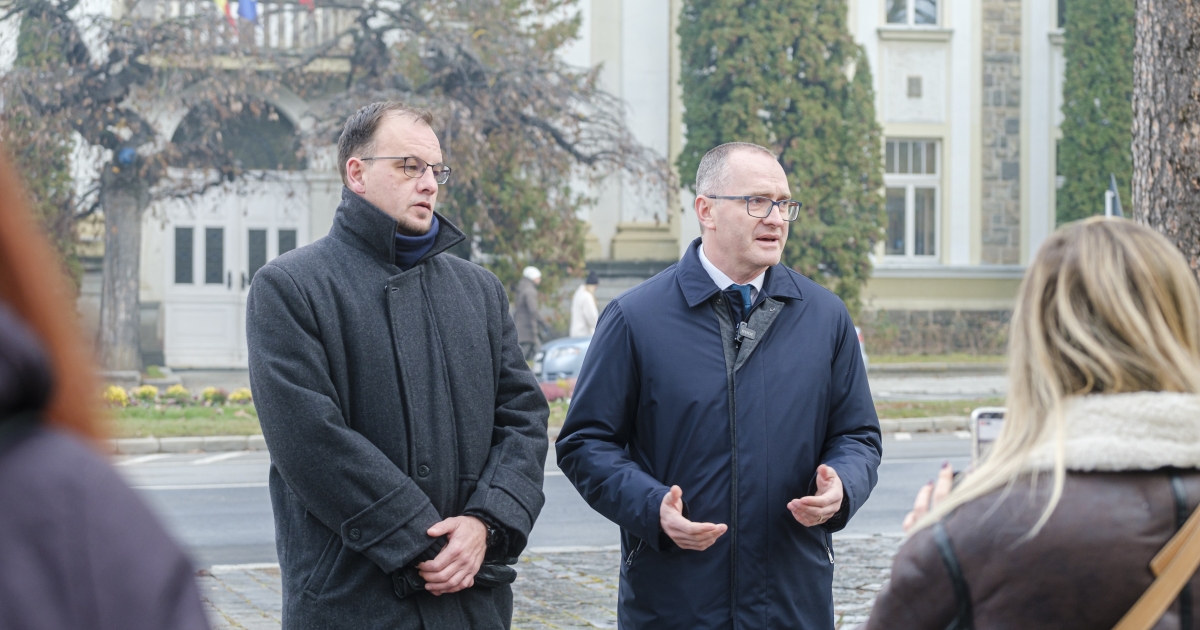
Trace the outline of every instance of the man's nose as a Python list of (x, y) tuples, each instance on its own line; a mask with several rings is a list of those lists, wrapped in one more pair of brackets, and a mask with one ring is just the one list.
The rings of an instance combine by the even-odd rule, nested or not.
[(417, 187), (417, 192), (432, 194), (437, 192), (438, 188), (437, 178), (432, 167), (427, 167), (422, 175), (418, 178)]
[(785, 207), (780, 204), (775, 204), (767, 216), (762, 218), (762, 222), (768, 225), (781, 227), (786, 226), (787, 222), (783, 219), (782, 212)]

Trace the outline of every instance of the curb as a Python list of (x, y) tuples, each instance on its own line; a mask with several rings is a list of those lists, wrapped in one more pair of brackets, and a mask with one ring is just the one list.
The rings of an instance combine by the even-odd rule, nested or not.
[(221, 436), (157, 438), (153, 437), (113, 439), (109, 441), (113, 454), (136, 455), (162, 453), (184, 453), (200, 451), (207, 452), (223, 452), (249, 450), (268, 450), (262, 435), (250, 436)]
[(962, 416), (945, 416), (943, 417), (911, 418), (905, 419), (883, 419), (879, 420), (882, 433), (892, 433), (903, 432), (907, 433), (922, 432), (938, 432), (965, 431), (970, 430), (968, 417)]
[[(243, 436), (167, 437), (126, 438), (109, 440), (111, 453), (125, 455), (138, 455), (164, 453), (214, 452), (224, 452), (248, 450), (255, 451), (268, 450), (263, 435)], [(879, 420), (882, 433), (944, 432), (969, 430), (969, 419), (964, 416), (945, 416), (939, 417), (896, 419), (883, 419)], [(551, 444), (555, 441), (560, 431), (560, 427), (551, 427), (548, 431)]]
[(923, 363), (868, 364), (867, 370), (869, 374), (894, 374), (898, 375), (911, 374), (930, 374), (953, 373), (957, 375), (962, 374), (1007, 374), (1007, 364), (1001, 362), (979, 363), (964, 363), (932, 362)]

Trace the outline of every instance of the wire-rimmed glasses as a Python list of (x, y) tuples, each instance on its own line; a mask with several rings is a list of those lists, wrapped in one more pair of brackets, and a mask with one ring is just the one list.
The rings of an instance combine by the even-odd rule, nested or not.
[(429, 164), (419, 157), (411, 156), (392, 157), (388, 156), (377, 156), (373, 157), (364, 157), (358, 158), (363, 161), (382, 160), (403, 160), (403, 172), (409, 177), (414, 178), (418, 178), (422, 176), (428, 168), (432, 168), (437, 184), (441, 185), (446, 184), (451, 172), (451, 168), (443, 163), (433, 164)]
[(786, 221), (791, 222), (797, 219), (802, 203), (798, 201), (787, 199), (776, 201), (764, 196), (727, 196), (705, 195), (703, 196), (711, 199), (732, 200), (741, 200), (746, 202), (747, 213), (751, 216), (757, 218), (767, 218), (777, 205), (780, 211), (780, 216)]

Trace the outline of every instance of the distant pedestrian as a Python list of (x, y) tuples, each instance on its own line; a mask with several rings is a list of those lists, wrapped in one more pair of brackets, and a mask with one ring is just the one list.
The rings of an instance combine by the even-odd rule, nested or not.
[(524, 354), (526, 361), (531, 361), (541, 345), (541, 331), (545, 324), (540, 311), (539, 297), (537, 287), (541, 284), (542, 274), (536, 267), (528, 266), (523, 269), (522, 278), (517, 285), (514, 312), (514, 319), (516, 324), (519, 342)]
[(599, 315), (595, 295), (599, 282), (598, 277), (594, 271), (589, 273), (584, 283), (575, 291), (572, 301), (571, 321), (569, 333), (570, 337), (591, 337), (594, 333)]
[[(952, 489), (953, 470), (943, 466), (938, 483), (925, 486), (905, 524), (911, 538), (899, 550), (888, 582), (877, 597), (867, 628), (894, 630), (940, 630), (952, 628), (1048, 630), (1062, 628), (1081, 630), (1195, 628), (1200, 582), (1193, 574), (1196, 565), (1150, 568), (1153, 559), (1200, 505), (1200, 289), (1182, 254), (1163, 235), (1123, 219), (1093, 218), (1066, 226), (1047, 239), (1026, 271), (1011, 321), (1007, 410), (1002, 431), (989, 454)], [(1151, 586), (1165, 590), (1152, 598), (1163, 606), (1132, 610)], [(1186, 547), (1173, 557), (1182, 560), (1190, 554)]]
[(768, 148), (738, 142), (717, 147), (705, 154), (697, 171), (695, 211), (703, 232), (677, 263), (607, 305), (588, 350), (557, 447), (559, 466), (591, 507), (622, 527), (622, 561), (618, 610), (619, 625), (626, 630), (799, 628), (833, 630), (833, 532), (843, 529), (874, 489), (881, 452), (880, 431), (853, 322), (840, 298), (780, 263), (789, 225), (799, 215), (784, 170)]
[(246, 303), (250, 380), (271, 463), (269, 480), (282, 576), (284, 630), (492, 630), (511, 624), (513, 568), (544, 502), (542, 488), (549, 408), (521, 353), (503, 285), (491, 272), (448, 252), (466, 236), (435, 209), (440, 187), (450, 176), (429, 113), (392, 102), (369, 104), (348, 118), (337, 147), (344, 187), (329, 235), (275, 259), (257, 272)]
[(88, 346), (79, 331), (68, 281), (24, 202), (20, 185), (5, 156), (0, 154), (0, 628), (54, 630), (202, 630), (208, 627), (190, 562), (140, 498), (100, 455), (102, 428), (92, 362), (83, 349)]

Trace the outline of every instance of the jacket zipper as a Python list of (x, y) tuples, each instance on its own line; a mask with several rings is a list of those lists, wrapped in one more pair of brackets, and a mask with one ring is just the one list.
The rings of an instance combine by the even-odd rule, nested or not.
[(631, 551), (627, 557), (625, 563), (627, 567), (630, 567), (636, 555), (638, 555), (644, 546), (645, 545), (645, 541), (639, 538), (637, 543)]
[(830, 538), (828, 532), (825, 532), (823, 536), (823, 545), (825, 548), (830, 564), (835, 564), (834, 555), (833, 555), (829, 541)]
[[(738, 578), (737, 574), (738, 552), (738, 461), (735, 368), (742, 340), (736, 334), (737, 326), (733, 325), (735, 330), (734, 345), (735, 352), (732, 365), (727, 366), (727, 385), (729, 393), (729, 407), (731, 450), (731, 520), (729, 529), (731, 537), (731, 618), (736, 629), (737, 625), (736, 612), (737, 608)], [(746, 322), (751, 318), (747, 313)]]

